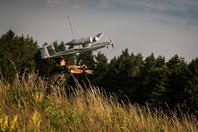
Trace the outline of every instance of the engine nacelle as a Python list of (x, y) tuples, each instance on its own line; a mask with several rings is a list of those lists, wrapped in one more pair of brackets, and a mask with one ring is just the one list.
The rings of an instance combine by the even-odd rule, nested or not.
[(50, 44), (47, 48), (47, 49), (49, 53), (49, 55), (54, 55), (56, 53), (53, 43), (51, 46)]
[(90, 43), (94, 42), (93, 41), (93, 38), (91, 37), (89, 37)]
[(77, 40), (80, 42), (78, 43), (85, 44), (92, 43), (93, 42), (93, 38), (91, 37), (86, 37), (88, 38), (84, 38)]
[(65, 44), (68, 45), (81, 45), (88, 44), (93, 42), (93, 38), (91, 37), (86, 37), (88, 38), (75, 39)]
[(100, 39), (98, 37), (94, 37), (93, 40), (93, 42), (96, 42)]
[(82, 47), (90, 47), (92, 42), (93, 42), (93, 38), (91, 37), (87, 37), (89, 38), (85, 38), (83, 42)]

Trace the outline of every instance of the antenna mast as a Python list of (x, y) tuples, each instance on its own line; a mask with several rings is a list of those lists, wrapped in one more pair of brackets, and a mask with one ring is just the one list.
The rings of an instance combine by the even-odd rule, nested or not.
[(71, 31), (73, 38), (74, 40), (75, 38), (72, 26), (71, 24), (70, 17), (68, 15), (68, 19)]

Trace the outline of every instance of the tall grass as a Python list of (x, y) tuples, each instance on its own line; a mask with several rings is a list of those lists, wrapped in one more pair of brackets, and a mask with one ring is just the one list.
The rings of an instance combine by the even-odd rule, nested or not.
[[(50, 79), (42, 78), (38, 77), (38, 75), (33, 73), (21, 79), (16, 78), (13, 84), (7, 84), (0, 81), (0, 131), (153, 131), (159, 131), (163, 132), (176, 131), (180, 132), (185, 131), (193, 132), (198, 131), (198, 123), (196, 117), (185, 114), (183, 114), (181, 118), (177, 118), (176, 113), (169, 111), (169, 117), (161, 110), (152, 110), (147, 107), (143, 107), (136, 105), (129, 104), (127, 106), (118, 102), (115, 97), (105, 93), (105, 91), (95, 86), (89, 85), (85, 91), (80, 84), (76, 81), (76, 87), (70, 95), (69, 97), (64, 85), (65, 79), (63, 75), (54, 76)], [(45, 92), (50, 89), (51, 91)]]

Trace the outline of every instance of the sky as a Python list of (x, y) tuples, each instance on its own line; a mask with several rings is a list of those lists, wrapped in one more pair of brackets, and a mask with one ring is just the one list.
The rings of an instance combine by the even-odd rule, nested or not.
[(0, 36), (11, 29), (18, 35), (28, 35), (33, 37), (33, 39), (37, 41), (39, 46), (43, 45), (46, 41), (49, 44), (55, 41), (62, 42), (60, 41), (67, 42), (73, 39), (68, 20), (68, 15), (70, 18), (75, 38), (79, 38), (93, 36), (101, 32), (105, 34), (101, 41), (109, 41), (109, 35), (114, 43), (114, 49), (110, 48), (101, 50), (110, 60), (115, 56), (119, 56), (125, 48), (129, 49), (129, 53), (139, 54), (140, 52), (145, 58), (153, 53), (156, 57), (160, 55), (165, 57), (167, 61), (176, 54), (185, 58), (186, 61), (190, 61), (198, 56), (198, 0), (0, 0)]

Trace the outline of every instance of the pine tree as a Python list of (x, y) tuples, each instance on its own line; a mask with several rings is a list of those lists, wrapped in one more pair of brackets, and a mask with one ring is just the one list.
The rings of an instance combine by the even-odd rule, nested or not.
[(105, 74), (107, 74), (109, 64), (108, 66), (108, 61), (107, 57), (103, 54), (104, 53), (98, 52), (98, 54), (94, 57), (96, 61), (96, 64), (94, 70), (94, 76), (92, 78), (93, 82), (98, 85), (102, 85), (100, 83)]
[(18, 36), (11, 30), (9, 30), (6, 34), (2, 35), (0, 39), (0, 60), (1, 66), (0, 66), (2, 74), (1, 72), (1, 74), (5, 81), (9, 81), (12, 82), (16, 75), (17, 74), (21, 75), (22, 74), (25, 72), (29, 72), (34, 71), (36, 63), (35, 65), (34, 55), (36, 54), (37, 50), (37, 42), (33, 40), (33, 38), (28, 36), (26, 37), (22, 36)]
[(198, 58), (197, 58), (193, 60), (192, 60), (188, 66), (187, 75), (188, 80), (187, 81), (187, 85), (185, 87), (185, 92), (187, 95), (184, 101), (181, 105), (184, 110), (188, 112), (193, 113), (197, 115), (198, 115)]
[(166, 101), (170, 108), (180, 107), (180, 106), (184, 100), (186, 96), (185, 92), (185, 88), (187, 80), (186, 74), (187, 70), (187, 63), (186, 63), (184, 58), (178, 56), (178, 55), (174, 55), (167, 63), (168, 71), (169, 71), (168, 76), (167, 87), (167, 91), (166, 95), (167, 99)]
[(87, 51), (89, 52), (80, 53), (77, 57), (77, 63), (75, 64), (80, 65), (84, 64), (88, 66), (88, 68), (93, 69), (94, 69), (95, 65), (94, 54), (93, 56), (92, 51)]

